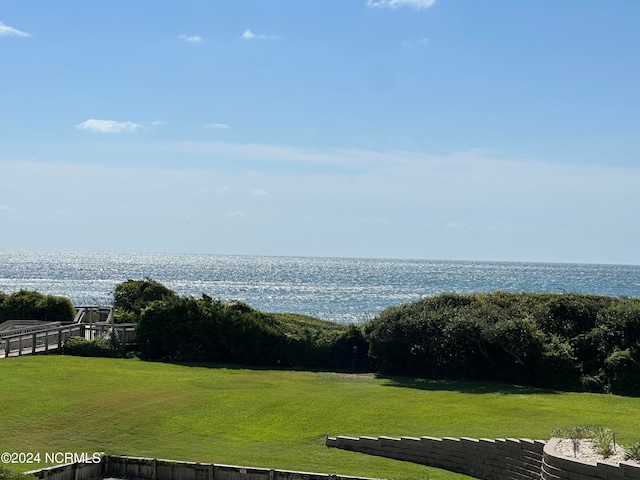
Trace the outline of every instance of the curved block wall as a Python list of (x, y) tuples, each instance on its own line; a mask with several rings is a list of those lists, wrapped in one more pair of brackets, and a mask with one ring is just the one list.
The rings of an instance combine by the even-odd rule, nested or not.
[(545, 445), (543, 455), (543, 462), (541, 476), (542, 480), (616, 480), (640, 480), (640, 465), (634, 464), (627, 462), (620, 462), (620, 465), (600, 462), (595, 463), (560, 455), (555, 450), (557, 443), (561, 440), (553, 438)]
[(413, 437), (392, 438), (388, 437), (363, 437), (355, 438), (338, 436), (334, 438), (327, 437), (327, 446), (422, 464), (468, 475), (483, 480), (640, 480), (640, 465), (624, 462), (617, 464), (599, 462), (594, 463), (563, 456), (554, 451), (560, 439), (552, 439), (546, 442), (540, 440), (518, 439), (492, 439)]
[(540, 479), (544, 442), (539, 440), (519, 439), (499, 439), (445, 438), (423, 437), (418, 438), (408, 437), (397, 438), (385, 437), (364, 437), (354, 438), (338, 436), (334, 438), (327, 438), (327, 446), (422, 464), (464, 474), (481, 479), (492, 480), (513, 479), (517, 480)]

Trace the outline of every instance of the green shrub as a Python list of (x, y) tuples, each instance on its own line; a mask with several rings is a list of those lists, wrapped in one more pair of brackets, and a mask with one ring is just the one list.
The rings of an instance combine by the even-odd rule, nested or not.
[(89, 340), (79, 336), (71, 336), (64, 342), (63, 349), (63, 353), (67, 355), (83, 356), (88, 357), (117, 357), (121, 355), (121, 351), (116, 337), (103, 336)]
[(563, 429), (555, 429), (551, 432), (553, 437), (561, 438), (565, 438), (575, 440), (581, 440), (591, 438), (593, 437), (596, 427), (589, 425), (576, 425), (578, 426), (573, 426)]
[(611, 392), (622, 394), (633, 394), (640, 391), (640, 362), (635, 358), (636, 356), (632, 350), (628, 348), (624, 350), (615, 350), (604, 360), (604, 370), (608, 378)]
[(132, 297), (128, 299), (131, 305), (145, 305), (137, 316), (137, 335), (140, 355), (143, 359), (161, 360), (221, 362), (251, 365), (352, 370), (369, 369), (368, 345), (361, 328), (335, 324), (303, 315), (267, 313), (253, 308), (243, 302), (232, 301), (225, 304), (206, 295), (199, 299), (170, 296), (144, 303)]
[(7, 467), (0, 466), (0, 480), (36, 480), (37, 477), (20, 473), (15, 472)]
[(591, 438), (592, 438), (594, 448), (597, 453), (607, 458), (614, 453), (614, 437), (613, 433), (609, 428), (598, 427), (593, 430)]
[[(563, 341), (558, 337), (554, 335), (545, 341), (542, 362), (544, 366), (544, 373), (539, 380), (539, 385), (554, 388), (560, 388), (570, 390), (585, 388), (585, 380), (582, 378), (580, 365), (577, 359), (574, 349), (568, 341)], [(602, 392), (602, 386), (597, 384), (592, 387)]]
[(177, 295), (172, 290), (147, 276), (144, 280), (138, 281), (130, 279), (116, 286), (113, 293), (114, 300), (113, 305), (116, 312), (114, 320), (118, 323), (128, 323), (137, 322), (142, 311), (150, 304), (155, 301), (177, 298)]
[(635, 443), (625, 446), (625, 457), (624, 455), (625, 460), (631, 460), (640, 461), (640, 442), (635, 442)]
[(548, 295), (545, 298), (541, 298), (542, 302), (540, 306), (540, 314), (537, 319), (537, 323), (544, 332), (550, 335), (556, 335), (564, 340), (589, 331), (594, 328), (598, 314), (602, 310), (610, 305), (614, 299), (610, 297), (605, 297), (592, 295), (570, 294)]
[(67, 322), (73, 321), (76, 313), (76, 309), (68, 298), (64, 297), (49, 295), (44, 295), (35, 291), (20, 290), (10, 295), (0, 294), (0, 323), (7, 320), (40, 320), (52, 322), (56, 321)]
[(640, 299), (618, 298), (591, 295), (518, 293), (496, 292), (492, 294), (445, 294), (424, 298), (413, 303), (387, 308), (365, 326), (371, 356), (384, 373), (434, 378), (495, 380), (567, 390), (583, 390), (633, 395), (640, 394)]
[(605, 378), (603, 373), (596, 375), (583, 375), (580, 377), (580, 381), (583, 391), (595, 393), (600, 393), (608, 390), (608, 385)]

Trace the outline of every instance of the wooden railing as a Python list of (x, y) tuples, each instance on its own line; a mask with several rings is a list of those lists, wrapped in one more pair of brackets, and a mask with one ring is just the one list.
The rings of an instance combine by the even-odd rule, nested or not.
[[(25, 326), (21, 328), (13, 328), (11, 327), (3, 332), (0, 332), (0, 340), (8, 336), (11, 336), (19, 334), (26, 334), (46, 330), (51, 328), (60, 326), (62, 322), (48, 322), (50, 323), (45, 323), (34, 325)], [(14, 321), (10, 321), (6, 323), (10, 323)]]
[(68, 325), (58, 326), (30, 332), (5, 335), (0, 340), (0, 358), (36, 353), (61, 352), (65, 340), (72, 336), (79, 336), (89, 340), (99, 335), (109, 334), (109, 332), (114, 331), (123, 347), (133, 344), (136, 340), (134, 324), (114, 324), (103, 322), (97, 323), (76, 323)]

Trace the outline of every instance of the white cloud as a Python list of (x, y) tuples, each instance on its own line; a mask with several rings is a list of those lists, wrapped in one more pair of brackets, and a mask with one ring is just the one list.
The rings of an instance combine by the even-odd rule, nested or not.
[(426, 37), (422, 37), (415, 41), (405, 41), (401, 44), (405, 47), (411, 48), (412, 47), (424, 47), (428, 45), (429, 41), (430, 40)]
[(403, 165), (407, 162), (416, 160), (421, 161), (432, 157), (428, 155), (400, 151), (388, 152), (379, 152), (367, 150), (347, 149), (331, 149), (313, 150), (280, 145), (262, 144), (244, 144), (210, 141), (201, 142), (189, 141), (180, 141), (167, 144), (168, 149), (178, 153), (235, 158), (242, 160), (265, 161), (284, 163), (331, 165), (347, 167), (362, 167), (368, 169), (378, 166), (398, 163)]
[(275, 39), (280, 38), (276, 35), (254, 34), (251, 30), (247, 29), (248, 30), (245, 30), (242, 36), (242, 39), (246, 40), (263, 39)]
[(227, 211), (226, 214), (228, 217), (235, 218), (242, 218), (246, 217), (246, 214), (240, 211)]
[(204, 125), (203, 124), (203, 128), (212, 129), (230, 129), (230, 126), (222, 123), (209, 123)]
[(31, 37), (31, 34), (28, 33), (14, 28), (4, 24), (0, 21), (0, 36), (14, 36), (27, 37)]
[(178, 36), (178, 38), (184, 41), (194, 43), (199, 43), (203, 42), (203, 38), (201, 36), (197, 35), (190, 35), (182, 34)]
[(126, 122), (122, 122), (111, 120), (90, 119), (77, 125), (76, 124), (76, 129), (85, 130), (102, 133), (110, 133), (133, 132), (141, 126), (140, 124), (128, 121)]
[(0, 213), (5, 212), (11, 213), (15, 213), (16, 211), (14, 208), (7, 205), (0, 205)]
[(250, 193), (255, 196), (263, 196), (268, 194), (268, 192), (266, 190), (262, 189), (257, 189), (259, 190), (254, 190)]
[(217, 188), (215, 190), (217, 194), (222, 194), (227, 192), (230, 191), (231, 188), (228, 186), (223, 186), (225, 187)]
[(436, 3), (436, 0), (368, 0), (367, 5), (372, 7), (389, 8), (397, 8), (403, 6), (409, 6), (417, 9), (428, 8), (432, 6)]

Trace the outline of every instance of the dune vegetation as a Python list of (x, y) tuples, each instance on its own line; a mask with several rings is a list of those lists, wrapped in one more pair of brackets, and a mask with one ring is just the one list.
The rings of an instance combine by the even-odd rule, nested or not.
[(371, 371), (432, 379), (465, 379), (496, 381), (572, 391), (607, 392), (630, 395), (640, 395), (640, 299), (577, 294), (523, 293), (500, 292), (476, 294), (445, 293), (407, 304), (388, 308), (362, 326), (346, 326), (298, 315), (261, 312), (241, 302), (222, 303), (205, 295), (200, 298), (183, 298), (151, 279), (140, 281), (129, 280), (116, 287), (114, 294), (116, 318), (136, 322), (142, 359), (228, 362), (247, 365), (358, 371)]

